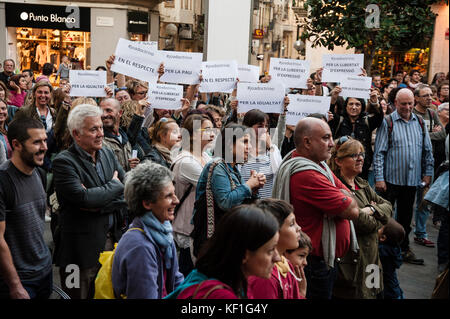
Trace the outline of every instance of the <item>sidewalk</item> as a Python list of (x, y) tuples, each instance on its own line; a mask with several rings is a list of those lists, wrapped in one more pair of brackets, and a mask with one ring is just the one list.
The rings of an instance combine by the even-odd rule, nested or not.
[(403, 263), (398, 272), (398, 277), (400, 282), (400, 286), (403, 290), (405, 299), (430, 299), (435, 284), (435, 280), (438, 274), (437, 266), (437, 246), (438, 230), (432, 225), (432, 216), (430, 215), (427, 224), (428, 239), (432, 241), (437, 245), (433, 248), (431, 248), (419, 245), (414, 242), (414, 233), (412, 230), (409, 237), (411, 250), (416, 254), (417, 258), (421, 258), (425, 260), (425, 265), (415, 265), (407, 263)]

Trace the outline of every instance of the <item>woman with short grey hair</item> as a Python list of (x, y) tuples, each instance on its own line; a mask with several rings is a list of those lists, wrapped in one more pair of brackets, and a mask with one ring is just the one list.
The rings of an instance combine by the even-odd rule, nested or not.
[(179, 201), (175, 193), (173, 182), (173, 176), (170, 170), (158, 164), (150, 162), (143, 162), (126, 174), (124, 195), (129, 207), (129, 213), (134, 219), (129, 229), (122, 237), (117, 246), (113, 262), (112, 273), (112, 280), (115, 296), (119, 298), (146, 299), (161, 299), (178, 287), (184, 278), (178, 269), (178, 262), (175, 245), (173, 240), (171, 223), (175, 216), (174, 211)]

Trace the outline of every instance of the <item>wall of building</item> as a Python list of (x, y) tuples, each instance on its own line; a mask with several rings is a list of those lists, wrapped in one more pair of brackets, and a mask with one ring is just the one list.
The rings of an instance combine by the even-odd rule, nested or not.
[[(116, 45), (119, 38), (123, 38), (128, 39), (127, 24), (127, 10), (120, 9), (91, 8), (91, 64), (93, 69), (100, 65), (105, 65), (105, 61), (109, 56), (115, 52)], [(113, 26), (101, 26), (97, 25), (97, 17), (105, 17), (113, 19)]]
[(445, 33), (449, 27), (449, 6), (444, 4), (436, 4), (432, 6), (432, 11), (438, 14), (436, 18), (434, 34), (430, 50), (431, 55), (430, 60), (428, 76), (429, 83), (431, 83), (433, 77), (435, 73), (440, 72), (449, 72), (449, 40), (445, 38)]

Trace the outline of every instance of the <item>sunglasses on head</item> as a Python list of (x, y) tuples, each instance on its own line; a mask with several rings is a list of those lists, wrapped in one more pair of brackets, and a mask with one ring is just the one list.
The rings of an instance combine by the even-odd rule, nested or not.
[(118, 91), (127, 90), (127, 87), (116, 87), (115, 90), (116, 94)]

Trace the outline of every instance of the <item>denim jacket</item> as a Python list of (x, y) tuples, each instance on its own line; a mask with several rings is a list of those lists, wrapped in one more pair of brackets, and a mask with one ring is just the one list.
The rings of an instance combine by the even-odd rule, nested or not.
[[(214, 200), (221, 210), (227, 210), (243, 203), (245, 199), (249, 199), (254, 197), (257, 198), (257, 195), (253, 195), (250, 187), (246, 184), (236, 166), (233, 168), (231, 164), (222, 162), (217, 165), (213, 171), (211, 179), (211, 184), (212, 192), (214, 196)], [(213, 161), (211, 161), (205, 165), (199, 179), (196, 190), (196, 201), (206, 192), (206, 187), (209, 169), (209, 168)], [(235, 190), (231, 190), (230, 175), (236, 186)]]

